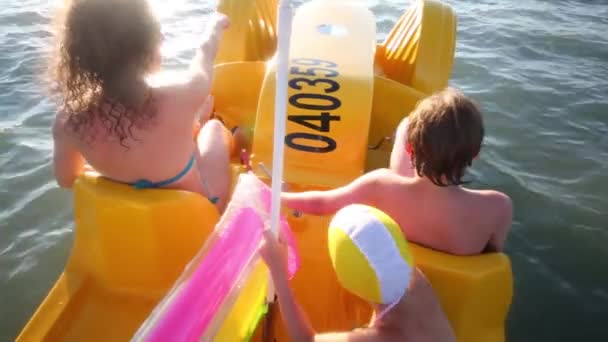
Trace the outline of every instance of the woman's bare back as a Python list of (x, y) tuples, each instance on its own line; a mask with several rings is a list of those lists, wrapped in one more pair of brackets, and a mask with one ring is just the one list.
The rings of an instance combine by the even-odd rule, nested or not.
[[(185, 174), (174, 182), (165, 187), (170, 188), (198, 192), (209, 198), (219, 197), (222, 203), (228, 195), (215, 187), (217, 180), (208, 179), (207, 173), (213, 173), (218, 164), (213, 167), (203, 168), (203, 164), (210, 164), (205, 161), (210, 149), (215, 151), (215, 157), (224, 158), (226, 166), (229, 162), (230, 146), (230, 134), (218, 121), (210, 121), (199, 133), (197, 137), (183, 132), (193, 132), (194, 120), (184, 122), (183, 117), (195, 117), (196, 108), (191, 108), (172, 100), (172, 89), (168, 87), (154, 90), (155, 113), (148, 122), (142, 124), (134, 123), (131, 128), (132, 136), (123, 141), (111, 135), (100, 120), (94, 119), (88, 127), (80, 133), (72, 132), (64, 117), (59, 115), (57, 119), (58, 129), (64, 131), (68, 141), (72, 143), (86, 161), (97, 171), (104, 176), (118, 182), (133, 184), (142, 179), (155, 183), (161, 182), (175, 177), (185, 170)], [(229, 169), (220, 171), (225, 177), (229, 177)], [(192, 167), (186, 169), (192, 158), (194, 158)], [(200, 154), (201, 149), (207, 154)]]
[[(120, 74), (121, 68), (108, 69), (107, 75), (102, 73), (103, 65), (95, 65), (103, 56), (88, 62), (85, 67), (71, 68), (70, 60), (79, 60), (80, 55), (68, 55), (58, 69), (68, 76), (57, 80), (63, 88), (63, 114), (58, 114), (53, 128), (54, 146), (54, 162), (56, 179), (61, 186), (70, 188), (78, 175), (85, 169), (85, 160), (102, 175), (115, 181), (147, 188), (163, 187), (193, 191), (204, 194), (222, 211), (227, 201), (230, 182), (230, 156), (232, 143), (229, 131), (215, 120), (208, 121), (195, 138), (193, 134), (194, 125), (210, 91), (213, 71), (213, 64), (222, 32), (228, 27), (229, 21), (224, 15), (217, 15), (214, 20), (207, 40), (198, 48), (189, 73), (182, 79), (152, 86), (146, 80), (152, 75), (151, 70), (160, 71), (160, 50), (156, 47), (131, 53), (146, 54), (144, 61), (157, 61), (149, 65), (141, 65), (132, 70), (135, 74)], [(110, 16), (102, 2), (89, 1), (72, 6), (91, 6), (99, 16)], [(92, 79), (92, 83), (69, 90), (78, 78)], [(141, 22), (155, 21), (148, 15), (142, 14)], [(65, 34), (63, 45), (77, 38)], [(153, 26), (148, 34), (155, 37), (157, 27)], [(130, 101), (130, 94), (140, 96), (138, 101)], [(127, 83), (109, 82), (118, 79)], [(138, 3), (143, 9), (137, 13), (145, 10), (145, 5)], [(83, 44), (82, 49), (87, 50), (87, 46)], [(79, 97), (72, 96), (77, 91)], [(69, 13), (80, 13), (75, 10)], [(116, 25), (126, 25), (122, 22)]]

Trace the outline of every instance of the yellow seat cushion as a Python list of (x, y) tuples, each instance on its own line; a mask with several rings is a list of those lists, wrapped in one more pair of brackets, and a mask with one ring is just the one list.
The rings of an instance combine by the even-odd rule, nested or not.
[(18, 341), (100, 341), (129, 340), (157, 303), (167, 292), (212, 231), (219, 218), (218, 210), (204, 197), (195, 193), (173, 190), (136, 190), (126, 185), (116, 183), (95, 175), (89, 174), (79, 177), (74, 186), (74, 212), (75, 224), (74, 245), (66, 267), (56, 284), (18, 337)]
[(382, 74), (391, 79), (409, 86), (426, 94), (431, 94), (446, 87), (451, 74), (454, 56), (456, 37), (456, 17), (452, 8), (448, 5), (436, 0), (417, 0), (398, 21), (383, 43), (377, 46), (375, 63), (380, 69)]
[(115, 183), (98, 176), (87, 175), (79, 178), (74, 187), (75, 242), (68, 270), (90, 274), (104, 287), (113, 292), (130, 293), (155, 296), (168, 288), (182, 271), (184, 266), (200, 248), (218, 220), (219, 214), (216, 208), (203, 196), (191, 192), (171, 190), (137, 190), (125, 185)]
[(416, 265), (420, 268), (428, 278), (439, 298), (443, 308), (447, 315), (459, 341), (467, 342), (500, 341), (505, 341), (505, 323), (508, 313), (513, 293), (513, 279), (510, 261), (506, 255), (499, 253), (486, 254), (474, 256), (455, 256), (424, 248), (414, 244), (410, 244)]

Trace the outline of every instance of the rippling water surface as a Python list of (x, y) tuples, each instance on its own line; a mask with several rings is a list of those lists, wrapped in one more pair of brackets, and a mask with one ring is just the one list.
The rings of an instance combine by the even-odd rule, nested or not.
[[(474, 167), (475, 186), (497, 188), (508, 193), (515, 202), (515, 220), (507, 247), (515, 272), (515, 296), (508, 324), (508, 341), (591, 341), (608, 340), (608, 143), (608, 1), (526, 0), (449, 0), (459, 17), (457, 48), (452, 83), (482, 103), (486, 114), (487, 137), (481, 158)], [(52, 12), (50, 2), (39, 0), (0, 0), (0, 341), (13, 339), (46, 294), (62, 270), (72, 242), (72, 206), (70, 193), (57, 188), (52, 178), (51, 165), (52, 142), (49, 129), (54, 113), (53, 103), (45, 94), (43, 72), (51, 41), (49, 22)], [(192, 55), (192, 42), (197, 42), (212, 7), (211, 2), (190, 0), (170, 1), (155, 0), (168, 41), (165, 51), (169, 68), (184, 65)], [(407, 1), (366, 0), (377, 17), (379, 38), (383, 38), (406, 7)]]

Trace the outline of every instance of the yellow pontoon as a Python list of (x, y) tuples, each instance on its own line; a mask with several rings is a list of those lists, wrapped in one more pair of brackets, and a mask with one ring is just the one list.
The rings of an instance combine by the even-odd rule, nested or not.
[[(316, 0), (301, 6), (294, 17), (291, 45), (284, 178), (292, 191), (332, 188), (346, 184), (367, 171), (387, 166), (391, 147), (390, 138), (402, 118), (409, 113), (420, 99), (446, 86), (451, 72), (456, 35), (456, 19), (451, 8), (435, 0), (420, 0), (407, 10), (382, 44), (376, 46), (375, 20), (371, 12), (354, 1), (330, 1)], [(91, 175), (82, 175), (74, 185), (75, 227), (74, 246), (63, 273), (18, 337), (18, 341), (128, 341), (203, 244), (219, 218), (216, 208), (203, 197), (193, 193), (170, 190), (137, 190)], [(216, 110), (228, 125), (239, 125), (248, 129), (254, 170), (263, 180), (268, 178), (257, 165), (272, 166), (272, 147), (275, 68), (269, 60), (276, 50), (276, 0), (222, 0), (218, 9), (229, 15), (232, 22), (218, 56), (213, 87)], [(496, 342), (505, 340), (505, 322), (512, 296), (512, 275), (509, 259), (503, 254), (461, 257), (447, 255), (413, 245), (415, 260), (432, 282), (459, 340), (465, 342)], [(328, 217), (292, 216), (287, 217), (297, 238), (302, 261), (301, 269), (292, 283), (296, 295), (318, 331), (346, 330), (361, 326), (370, 320), (370, 309), (339, 287), (330, 265), (326, 243)], [(246, 340), (255, 329), (254, 339), (289, 341), (279, 314), (266, 316), (265, 325), (240, 327), (230, 335)], [(235, 176), (244, 170), (236, 160), (233, 168)], [(254, 276), (266, 277), (268, 271), (262, 268)], [(220, 333), (215, 340), (229, 340)], [(245, 317), (236, 321), (252, 321)]]

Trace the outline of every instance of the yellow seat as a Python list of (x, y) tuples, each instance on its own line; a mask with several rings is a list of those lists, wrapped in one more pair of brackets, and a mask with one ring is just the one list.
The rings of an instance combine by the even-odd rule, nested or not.
[(214, 106), (215, 114), (222, 119), (226, 126), (230, 128), (238, 125), (246, 135), (247, 144), (246, 148), (250, 151), (250, 143), (252, 139), (256, 118), (255, 114), (257, 109), (260, 89), (266, 73), (266, 63), (262, 62), (234, 62), (215, 66), (212, 88), (212, 93), (214, 97)]
[(429, 94), (447, 87), (453, 65), (456, 35), (456, 17), (451, 7), (437, 0), (417, 0), (407, 12), (400, 18), (383, 43), (377, 47), (376, 62), (386, 77), (407, 85), (423, 93)]
[(399, 19), (382, 44), (379, 44), (376, 49), (376, 65), (381, 68), (381, 74), (401, 83), (410, 85), (416, 61), (417, 52), (420, 35), (421, 9), (421, 5), (413, 4)]
[(172, 285), (183, 269), (202, 245), (220, 217), (217, 210), (207, 199), (195, 193), (171, 190), (138, 190), (91, 175), (80, 176), (74, 185), (75, 237), (73, 248), (64, 272), (50, 294), (39, 308), (18, 339), (23, 341), (56, 340), (128, 340), (147, 316), (156, 303)]
[(219, 0), (217, 6), (217, 10), (230, 18), (231, 25), (226, 31), (220, 45), (216, 59), (216, 64), (245, 61), (264, 61), (272, 57), (276, 49), (276, 0), (250, 0), (246, 1), (238, 0)]
[(390, 156), (393, 146), (393, 137), (400, 122), (405, 117), (413, 110), (418, 102), (426, 96), (426, 95), (404, 84), (379, 76), (375, 76), (373, 100), (370, 129), (368, 139), (368, 148), (365, 171), (368, 172), (375, 169), (387, 167)]
[(508, 313), (513, 293), (513, 282), (511, 266), (509, 259), (506, 255), (498, 253), (473, 256), (454, 256), (435, 251), (411, 244), (415, 262), (428, 278), (437, 294), (455, 332), (458, 341), (469, 342), (505, 341), (505, 323)]
[(454, 59), (456, 36), (456, 17), (451, 7), (437, 0), (422, 0), (423, 7), (418, 55), (416, 59), (415, 68), (411, 85), (413, 88), (425, 93), (430, 94), (440, 90), (446, 87), (450, 78)]

